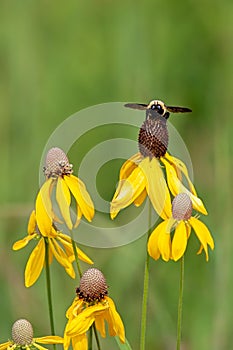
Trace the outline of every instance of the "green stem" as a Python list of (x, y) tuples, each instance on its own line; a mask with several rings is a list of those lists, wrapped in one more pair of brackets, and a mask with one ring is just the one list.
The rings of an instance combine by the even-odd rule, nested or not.
[[(147, 250), (144, 271), (143, 295), (142, 304), (141, 326), (140, 346), (140, 350), (145, 350), (146, 330), (147, 310), (148, 295), (149, 285), (149, 267), (150, 257)], [(148, 226), (147, 239), (148, 241), (151, 231), (151, 217), (152, 209), (151, 204), (149, 201), (148, 216)]]
[(179, 297), (178, 310), (177, 329), (177, 343), (176, 350), (180, 350), (181, 342), (181, 337), (182, 319), (182, 314), (183, 298), (184, 280), (184, 254), (181, 259), (180, 266), (180, 278)]
[[(47, 239), (46, 238), (44, 239), (45, 243), (45, 263), (46, 277), (47, 293), (48, 301), (49, 315), (50, 319), (51, 335), (55, 335), (54, 319), (53, 314), (52, 300), (51, 283), (50, 273), (49, 256), (49, 244)], [(53, 349), (56, 350), (56, 345), (53, 345)]]
[(97, 348), (99, 350), (101, 350), (101, 348), (98, 335), (95, 324), (93, 324), (92, 328), (93, 326), (93, 328), (96, 340)]
[(92, 326), (89, 331), (89, 335), (88, 339), (89, 337), (88, 342), (88, 350), (92, 350), (93, 336)]

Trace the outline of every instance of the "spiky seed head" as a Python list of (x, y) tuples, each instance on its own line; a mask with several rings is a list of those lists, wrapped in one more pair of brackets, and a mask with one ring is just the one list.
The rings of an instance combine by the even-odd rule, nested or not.
[(138, 144), (140, 153), (145, 157), (153, 158), (154, 157), (159, 158), (165, 155), (168, 147), (168, 141), (169, 137), (166, 123), (166, 119), (153, 111), (149, 111), (148, 113), (154, 113), (152, 114), (157, 116), (151, 118), (149, 114), (147, 118), (143, 123), (140, 129), (138, 139)]
[(172, 214), (174, 219), (179, 220), (189, 220), (192, 215), (192, 211), (193, 207), (192, 206), (192, 202), (188, 194), (184, 193), (181, 193), (176, 196), (175, 197), (172, 202)]
[(20, 346), (30, 345), (33, 341), (33, 329), (31, 323), (25, 319), (20, 319), (16, 321), (15, 322), (12, 327), (12, 339), (14, 343)]
[(108, 287), (106, 283), (106, 279), (101, 271), (95, 268), (91, 268), (87, 270), (86, 270), (80, 280), (80, 284), (76, 291), (80, 299), (83, 299), (88, 302), (99, 301), (105, 297), (108, 293)]
[(73, 170), (72, 171), (73, 165), (69, 163), (69, 160), (67, 156), (64, 152), (64, 151), (57, 147), (54, 147), (49, 150), (46, 156), (46, 160), (44, 170), (43, 168), (46, 178), (57, 178), (61, 176), (68, 175), (72, 174)]

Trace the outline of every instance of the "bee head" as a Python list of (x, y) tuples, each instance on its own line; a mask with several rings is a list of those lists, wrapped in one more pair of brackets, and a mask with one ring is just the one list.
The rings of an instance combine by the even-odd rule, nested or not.
[(162, 116), (164, 116), (167, 111), (167, 109), (165, 105), (162, 101), (158, 100), (152, 100), (147, 106), (146, 110), (151, 110), (156, 112)]
[(156, 117), (156, 114), (158, 117), (158, 114), (162, 117), (166, 119), (168, 119), (169, 115), (169, 113), (164, 103), (165, 102), (163, 102), (159, 100), (153, 100), (146, 106), (147, 117), (152, 118)]

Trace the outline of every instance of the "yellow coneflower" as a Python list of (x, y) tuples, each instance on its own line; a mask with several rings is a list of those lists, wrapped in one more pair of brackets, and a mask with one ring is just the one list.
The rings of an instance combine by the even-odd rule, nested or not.
[[(37, 224), (41, 232), (43, 233), (45, 223), (43, 219), (44, 212), (47, 212), (47, 220), (51, 224), (55, 216), (52, 204), (51, 197), (53, 189), (56, 188), (56, 199), (62, 216), (67, 226), (70, 230), (78, 225), (83, 214), (88, 221), (91, 221), (94, 215), (94, 206), (89, 194), (86, 189), (85, 184), (77, 177), (73, 175), (73, 167), (70, 163), (65, 153), (60, 148), (54, 147), (49, 150), (46, 157), (46, 163), (44, 169), (44, 173), (46, 177), (46, 181), (42, 186), (37, 197), (36, 204), (36, 210), (38, 218)], [(77, 216), (75, 224), (73, 224), (70, 216), (71, 194), (72, 194), (75, 200), (77, 209)]]
[(110, 336), (118, 336), (121, 342), (125, 343), (125, 335), (124, 326), (120, 316), (116, 310), (113, 300), (107, 295), (108, 293), (106, 281), (102, 272), (95, 268), (91, 268), (86, 271), (80, 280), (80, 284), (76, 291), (77, 295), (72, 304), (67, 311), (66, 315), (68, 319), (64, 334), (64, 349), (67, 350), (69, 347), (71, 341), (72, 343), (73, 349), (84, 350), (88, 350), (88, 342), (86, 334), (90, 327), (94, 324), (102, 337), (106, 338), (105, 321), (107, 322)]
[(205, 224), (200, 221), (196, 216), (192, 216), (193, 206), (190, 197), (185, 193), (179, 193), (173, 200), (171, 208), (172, 215), (157, 226), (151, 234), (148, 241), (148, 253), (153, 259), (158, 260), (161, 256), (164, 261), (168, 261), (172, 259), (176, 261), (184, 255), (187, 245), (187, 244), (192, 228), (201, 244), (198, 253), (199, 254), (204, 250), (207, 262), (209, 258), (208, 253), (208, 245), (213, 251), (214, 247), (214, 242), (211, 234)]
[(0, 344), (0, 350), (28, 349), (27, 350), (38, 348), (36, 349), (41, 350), (46, 350), (48, 349), (38, 344), (63, 344), (63, 338), (58, 336), (50, 336), (38, 337), (34, 338), (33, 335), (33, 329), (31, 323), (25, 319), (19, 319), (13, 324), (12, 329), (12, 339), (4, 343)]

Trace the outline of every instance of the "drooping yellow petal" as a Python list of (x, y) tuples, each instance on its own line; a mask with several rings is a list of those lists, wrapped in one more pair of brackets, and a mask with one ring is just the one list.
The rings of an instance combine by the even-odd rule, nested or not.
[(86, 189), (86, 187), (84, 183), (78, 178), (72, 175), (68, 176), (64, 176), (64, 179), (66, 183), (73, 195), (76, 201), (78, 206), (80, 207), (81, 211), (85, 217), (88, 221), (92, 221), (94, 214), (94, 206), (90, 196)]
[(189, 222), (185, 222), (187, 237), (187, 239), (189, 239), (191, 232), (191, 226), (187, 223)]
[(172, 257), (174, 260), (175, 261), (179, 260), (184, 254), (187, 246), (187, 235), (186, 226), (184, 222), (185, 221), (180, 221), (175, 230), (174, 236), (172, 242)]
[(23, 248), (33, 239), (38, 235), (35, 233), (33, 234), (27, 235), (27, 236), (20, 240), (16, 241), (13, 245), (12, 249), (14, 250), (18, 250)]
[(47, 236), (50, 233), (52, 225), (52, 216), (53, 218), (52, 209), (52, 205), (50, 195), (50, 188), (52, 184), (53, 179), (51, 178), (44, 183), (39, 192), (36, 199), (36, 219), (38, 227), (40, 231), (43, 236)]
[(27, 229), (28, 235), (34, 234), (35, 233), (36, 225), (36, 217), (35, 210), (33, 210), (30, 215), (28, 223), (28, 231)]
[[(167, 152), (166, 152), (165, 156), (165, 160), (166, 158), (174, 168), (176, 170), (177, 174), (178, 175), (178, 172), (181, 172), (185, 177), (188, 183), (191, 192), (194, 196), (198, 196), (197, 195), (195, 188), (190, 179), (186, 165), (179, 159), (171, 155)], [(178, 176), (177, 176), (181, 181), (182, 179)], [(161, 161), (163, 161), (163, 157), (162, 156)]]
[(12, 341), (7, 341), (7, 342), (0, 344), (0, 350), (5, 350), (9, 347), (10, 347), (11, 344), (12, 346)]
[(58, 177), (57, 181), (56, 192), (56, 199), (60, 209), (60, 211), (64, 219), (67, 226), (71, 231), (73, 226), (71, 219), (70, 214), (70, 208), (71, 198), (69, 189), (63, 178), (59, 177)]
[(175, 196), (180, 193), (186, 193), (190, 198), (192, 202), (193, 208), (199, 212), (207, 216), (207, 212), (201, 199), (190, 192), (182, 183), (177, 176), (176, 172), (174, 168), (169, 162), (164, 159), (163, 158), (163, 162), (164, 164), (166, 169), (167, 179), (168, 185), (173, 196)]
[(28, 260), (25, 271), (25, 287), (29, 287), (34, 284), (39, 277), (42, 270), (45, 258), (45, 247), (44, 238), (41, 238), (36, 246), (33, 250)]
[(74, 225), (74, 229), (75, 228), (80, 224), (82, 216), (83, 215), (81, 209), (78, 204), (77, 202), (76, 205), (76, 209), (77, 207), (76, 211), (77, 209), (76, 221)]
[(144, 173), (146, 180), (146, 186), (147, 192), (154, 208), (159, 215), (165, 220), (171, 216), (171, 201), (169, 192), (164, 176), (163, 172), (160, 166), (159, 161), (155, 158), (149, 159), (149, 157), (145, 157), (139, 165)]
[(99, 315), (101, 313), (108, 307), (108, 305), (104, 305), (99, 303), (98, 304), (91, 306), (90, 306), (85, 309), (70, 322), (69, 321), (67, 325), (66, 334), (69, 336), (75, 335), (79, 335), (87, 332), (87, 331), (95, 320), (95, 314)]
[(195, 217), (191, 217), (188, 221), (193, 228), (201, 244), (202, 245), (206, 255), (206, 261), (208, 261), (208, 244), (213, 251), (214, 248), (214, 242), (210, 232), (206, 226), (206, 225), (196, 218)]
[(165, 220), (156, 227), (151, 234), (148, 241), (148, 252), (151, 257), (156, 260), (158, 260), (160, 257), (160, 251), (158, 245), (158, 240), (161, 233), (162, 232), (166, 232), (167, 225), (168, 221), (166, 220)]
[(95, 316), (95, 324), (96, 328), (99, 332), (101, 336), (101, 337), (105, 338), (106, 336), (105, 321), (104, 317), (102, 316), (104, 315), (101, 315), (97, 316), (99, 315)]
[(147, 196), (147, 194), (146, 187), (141, 193), (134, 201), (134, 205), (137, 207), (138, 207), (143, 203)]
[(88, 350), (88, 339), (86, 334), (85, 333), (77, 336), (72, 337), (72, 346), (73, 350)]
[(163, 231), (162, 230), (158, 238), (158, 247), (159, 249), (163, 260), (167, 262), (171, 257), (171, 239), (170, 234)]
[(33, 339), (34, 342), (38, 342), (44, 344), (62, 344), (64, 340), (62, 337), (58, 336), (54, 336), (50, 335), (51, 336), (46, 336), (42, 337), (34, 338)]
[(110, 317), (108, 321), (109, 329), (109, 334), (112, 336), (118, 335), (120, 339), (120, 340), (123, 344), (125, 341), (125, 332), (123, 323), (120, 316), (115, 307), (115, 305), (113, 301), (110, 297), (106, 297), (106, 298), (108, 301), (109, 307), (108, 312)]
[(60, 265), (64, 267), (66, 271), (70, 276), (71, 278), (75, 278), (75, 272), (72, 265), (69, 260), (66, 254), (65, 253), (56, 241), (56, 239), (50, 238), (48, 238), (49, 244), (49, 246), (54, 256)]
[[(72, 262), (73, 262), (75, 258), (71, 241), (71, 238), (65, 234), (59, 233), (58, 237), (57, 235), (57, 240), (59, 240), (63, 245), (65, 249), (67, 255), (71, 263)], [(77, 254), (78, 252), (78, 258), (83, 261), (89, 264), (93, 264), (93, 261), (79, 248), (78, 248), (76, 244)]]
[(126, 161), (122, 166), (120, 170), (119, 179), (125, 179), (129, 177), (129, 176), (132, 172), (138, 165), (142, 158), (141, 154), (139, 153), (137, 153), (127, 160)]
[[(120, 180), (124, 180), (128, 178), (135, 168), (137, 168), (138, 165), (142, 157), (140, 153), (137, 153), (127, 160), (126, 161), (122, 166), (120, 170), (119, 179)], [(116, 197), (117, 197), (121, 190), (122, 184), (123, 186), (124, 181), (119, 181), (118, 185), (113, 198), (112, 201), (114, 201)]]
[(113, 220), (120, 210), (128, 206), (133, 203), (136, 198), (140, 195), (145, 188), (146, 182), (145, 176), (142, 170), (138, 167), (136, 167), (132, 172), (128, 178), (119, 182), (120, 190), (117, 188), (116, 192), (118, 193), (118, 197), (112, 197), (114, 198), (111, 203), (110, 212), (111, 217)]
[(70, 345), (71, 337), (67, 336), (66, 334), (66, 330), (65, 328), (64, 335), (64, 341), (63, 346), (64, 350), (68, 350)]

